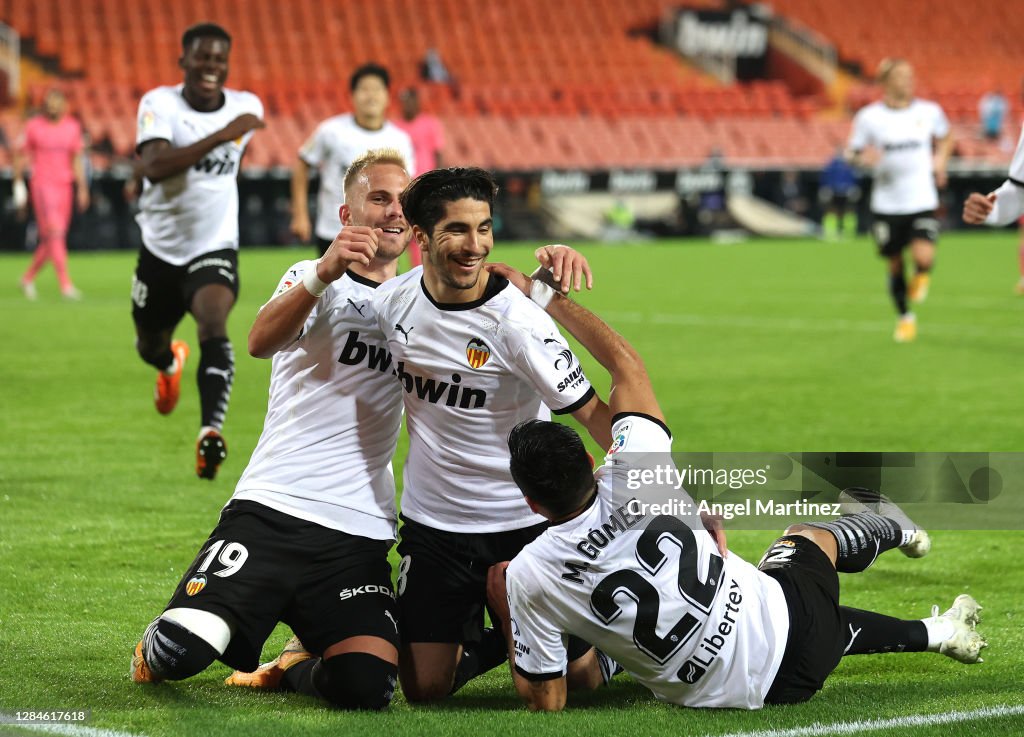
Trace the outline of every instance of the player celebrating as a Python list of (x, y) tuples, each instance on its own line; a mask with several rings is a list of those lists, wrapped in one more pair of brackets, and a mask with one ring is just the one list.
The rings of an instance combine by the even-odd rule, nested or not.
[[(947, 180), (946, 166), (954, 144), (949, 124), (941, 108), (935, 103), (913, 98), (913, 69), (902, 59), (886, 59), (880, 65), (878, 76), (884, 90), (883, 99), (867, 106), (856, 114), (848, 145), (849, 157), (854, 164), (872, 169), (874, 177), (870, 207), (875, 219), (873, 233), (881, 256), (888, 260), (889, 288), (899, 316), (894, 338), (898, 342), (913, 341), (917, 331), (916, 319), (907, 302), (922, 302), (927, 295), (939, 225), (934, 213), (938, 205), (937, 187), (945, 187)], [(916, 270), (908, 291), (904, 271), (903, 252), (908, 246), (911, 251)]]
[[(443, 698), (471, 677), (501, 662), (506, 658), (502, 634), (490, 637), (483, 632), (486, 574), (489, 565), (512, 556), (543, 529), (546, 522), (527, 507), (509, 475), (505, 436), (518, 421), (556, 413), (574, 415), (603, 444), (610, 441), (607, 406), (596, 396), (573, 353), (548, 317), (506, 281), (483, 270), (493, 245), (492, 208), (496, 187), (492, 176), (479, 168), (433, 170), (416, 178), (402, 195), (403, 209), (424, 254), (422, 278), (409, 279), (386, 294), (375, 294), (374, 303), (405, 401), (411, 448), (405, 465), (398, 593), (403, 647), (399, 670), (404, 694), (412, 702)], [(575, 274), (560, 252), (555, 270), (567, 290)], [(542, 263), (552, 257), (541, 250)]]
[(593, 314), (501, 264), (492, 267), (546, 308), (610, 373), (614, 444), (596, 474), (578, 435), (566, 426), (539, 420), (524, 421), (510, 433), (511, 472), (532, 509), (553, 524), (510, 563), (494, 566), (488, 574), (489, 600), (507, 634), (516, 688), (532, 709), (560, 710), (566, 702), (566, 672), (571, 660), (562, 638), (574, 634), (596, 645), (663, 700), (680, 705), (755, 709), (766, 703), (795, 703), (811, 698), (844, 654), (897, 650), (937, 650), (963, 662), (977, 662), (985, 641), (974, 631), (979, 607), (970, 596), (960, 595), (947, 613), (924, 620), (905, 621), (839, 606), (838, 571), (853, 572), (865, 570), (881, 552), (899, 547), (913, 557), (926, 553), (928, 537), (886, 498), (866, 490), (846, 490), (849, 515), (828, 523), (809, 523), (790, 527), (755, 568), (705, 534), (700, 519), (649, 514), (628, 489), (636, 471), (662, 469), (671, 461), (671, 438), (641, 359), (627, 342)]
[(1008, 176), (1001, 186), (989, 194), (971, 193), (965, 202), (963, 210), (963, 218), (966, 223), (977, 225), (982, 224), (1000, 226), (1005, 226), (1024, 216), (1024, 128), (1021, 135), (1008, 172)]
[(38, 226), (39, 240), (32, 262), (20, 281), (25, 297), (33, 301), (38, 297), (34, 278), (47, 260), (52, 260), (63, 298), (73, 300), (81, 299), (81, 293), (75, 288), (68, 273), (66, 237), (72, 214), (72, 194), (80, 212), (89, 207), (89, 191), (85, 173), (81, 126), (75, 118), (65, 114), (66, 102), (63, 94), (57, 89), (50, 89), (44, 97), (44, 113), (29, 120), (13, 158), (13, 190), (15, 207), (20, 211), (24, 210), (27, 192), (24, 179), (26, 153), (32, 162), (31, 201)]
[[(349, 84), (354, 113), (335, 116), (323, 122), (303, 145), (293, 169), (291, 181), (292, 232), (304, 243), (315, 233), (319, 255), (323, 255), (341, 227), (337, 209), (345, 200), (343, 183), (347, 169), (358, 156), (370, 149), (387, 147), (397, 149), (407, 161), (413, 162), (413, 148), (408, 135), (387, 120), (386, 113), (389, 102), (389, 72), (377, 64), (365, 64), (354, 71)], [(308, 181), (311, 168), (318, 168), (320, 176), (316, 225), (311, 229), (308, 210)]]
[[(398, 634), (387, 554), (396, 534), (395, 486), (390, 466), (401, 424), (402, 401), (390, 370), (391, 363), (368, 301), (380, 284), (395, 276), (397, 260), (411, 237), (398, 197), (409, 181), (403, 158), (396, 150), (373, 150), (354, 161), (344, 180), (347, 197), (340, 214), (345, 227), (322, 259), (293, 265), (256, 319), (249, 336), (249, 351), (256, 357), (273, 357), (269, 404), (263, 434), (215, 530), (183, 578), (164, 613), (149, 626), (133, 657), (132, 678), (138, 682), (190, 678), (217, 659), (239, 670), (227, 680), (231, 685), (286, 689), (320, 697), (341, 708), (379, 709), (389, 704), (397, 678)], [(279, 620), (287, 623), (302, 641), (290, 643), (280, 658), (256, 670), (262, 646)]]
[(182, 39), (183, 54), (178, 62), (184, 73), (183, 85), (159, 87), (143, 95), (138, 112), (137, 145), (144, 184), (138, 216), (143, 242), (132, 284), (133, 315), (139, 356), (158, 370), (155, 400), (158, 413), (169, 414), (179, 399), (181, 374), (190, 349), (183, 340), (172, 341), (174, 330), (187, 311), (196, 319), (200, 355), (197, 377), (201, 409), (201, 427), (197, 443), (196, 472), (200, 478), (213, 479), (228, 450), (221, 434), (234, 375), (234, 355), (227, 334), (227, 319), (238, 295), (238, 196), (236, 179), (242, 156), (256, 128), (263, 128), (263, 105), (255, 95), (225, 88), (231, 44), (229, 33), (215, 24), (199, 24), (186, 30)]

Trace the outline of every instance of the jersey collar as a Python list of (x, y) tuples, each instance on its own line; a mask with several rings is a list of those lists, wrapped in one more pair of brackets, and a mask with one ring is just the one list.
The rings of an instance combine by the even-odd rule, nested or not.
[(507, 279), (492, 273), (489, 278), (485, 293), (478, 299), (470, 302), (462, 303), (440, 303), (435, 300), (426, 288), (425, 281), (421, 278), (420, 282), (422, 291), (427, 298), (437, 309), (445, 311), (460, 311), (473, 309), (481, 306), (505, 289), (509, 283)]

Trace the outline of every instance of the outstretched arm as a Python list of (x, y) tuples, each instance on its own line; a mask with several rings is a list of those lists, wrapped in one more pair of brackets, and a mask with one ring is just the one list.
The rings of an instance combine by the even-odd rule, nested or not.
[(539, 304), (560, 324), (609, 372), (612, 382), (608, 403), (612, 417), (623, 412), (642, 413), (664, 422), (664, 418), (642, 359), (628, 341), (592, 312), (564, 296), (539, 279), (533, 279), (504, 264), (487, 264), (487, 269), (504, 277)]

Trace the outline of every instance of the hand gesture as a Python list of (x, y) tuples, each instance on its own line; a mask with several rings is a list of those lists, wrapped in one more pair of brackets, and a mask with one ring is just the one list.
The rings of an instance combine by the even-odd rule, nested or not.
[(991, 193), (987, 195), (983, 195), (979, 193), (971, 193), (965, 202), (962, 215), (964, 222), (974, 225), (978, 225), (983, 224), (988, 216), (993, 210), (997, 197), (995, 193)]
[(540, 264), (550, 270), (556, 283), (560, 284), (562, 293), (568, 293), (573, 285), (577, 292), (581, 291), (583, 277), (586, 277), (587, 290), (592, 289), (593, 281), (592, 273), (586, 258), (581, 254), (569, 246), (559, 244), (543, 246), (535, 251), (535, 256)]
[(350, 225), (343, 228), (319, 262), (318, 277), (324, 282), (333, 282), (342, 276), (352, 263), (358, 263), (368, 266), (373, 258), (378, 247), (379, 239), (383, 235), (383, 231), (365, 226)]

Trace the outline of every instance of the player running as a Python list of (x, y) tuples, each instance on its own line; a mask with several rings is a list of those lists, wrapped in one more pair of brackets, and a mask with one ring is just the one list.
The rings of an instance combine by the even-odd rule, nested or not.
[[(596, 395), (570, 347), (541, 309), (505, 280), (483, 269), (493, 245), (492, 207), (497, 187), (490, 174), (476, 167), (434, 170), (417, 177), (403, 194), (402, 205), (424, 256), (422, 278), (410, 279), (373, 299), (380, 327), (386, 337), (405, 404), (411, 446), (404, 470), (398, 599), (403, 646), (399, 671), (404, 695), (413, 702), (442, 699), (473, 676), (503, 662), (506, 656), (502, 634), (484, 632), (486, 571), (491, 564), (511, 557), (543, 530), (547, 523), (527, 507), (508, 473), (507, 432), (524, 418), (548, 418), (550, 411), (575, 417), (604, 445), (610, 441), (607, 407)], [(562, 288), (580, 287), (581, 276), (560, 251), (542, 252), (542, 263), (554, 263)], [(581, 655), (592, 648), (582, 643), (574, 643)]]
[(138, 218), (143, 242), (132, 284), (133, 313), (139, 357), (158, 370), (155, 394), (156, 411), (168, 415), (178, 403), (181, 376), (190, 349), (184, 340), (171, 341), (176, 327), (187, 311), (195, 317), (200, 354), (197, 379), (200, 398), (201, 426), (197, 440), (196, 473), (200, 478), (213, 479), (228, 452), (222, 434), (234, 373), (234, 354), (227, 332), (227, 319), (238, 295), (238, 203), (237, 178), (243, 153), (256, 129), (264, 127), (262, 102), (253, 94), (225, 88), (232, 38), (221, 26), (205, 23), (187, 29), (182, 38), (183, 53), (178, 62), (184, 73), (184, 84), (157, 88), (144, 94), (138, 109), (137, 145), (144, 185)]
[[(945, 187), (947, 180), (946, 166), (954, 145), (950, 125), (943, 111), (936, 103), (913, 97), (914, 76), (910, 63), (900, 59), (887, 59), (879, 66), (878, 78), (883, 86), (883, 99), (861, 109), (855, 116), (847, 153), (854, 164), (870, 168), (873, 173), (871, 208), (875, 220), (873, 231), (880, 255), (888, 260), (889, 290), (899, 316), (893, 338), (898, 342), (913, 341), (917, 333), (916, 319), (907, 302), (922, 302), (927, 296), (939, 228), (935, 212), (938, 206), (937, 187)], [(908, 290), (904, 270), (903, 251), (909, 246), (916, 270)]]
[(840, 606), (838, 571), (861, 572), (881, 553), (897, 547), (914, 558), (928, 552), (929, 537), (883, 496), (860, 489), (847, 490), (843, 498), (848, 514), (832, 522), (794, 525), (772, 545), (756, 569), (706, 533), (700, 519), (647, 513), (627, 484), (636, 471), (659, 469), (671, 463), (671, 436), (641, 359), (629, 343), (593, 314), (501, 264), (491, 268), (538, 301), (610, 372), (612, 383), (609, 398), (615, 441), (597, 473), (578, 435), (569, 427), (541, 420), (523, 421), (510, 434), (511, 473), (531, 509), (550, 521), (551, 526), (509, 563), (494, 566), (488, 573), (489, 601), (506, 632), (516, 688), (532, 710), (560, 710), (566, 703), (566, 673), (574, 667), (563, 638), (574, 634), (599, 647), (660, 699), (680, 705), (756, 709), (767, 703), (796, 703), (812, 697), (844, 654), (890, 651), (936, 650), (964, 662), (980, 662), (979, 652), (987, 644), (974, 629), (980, 608), (970, 596), (960, 595), (947, 613), (909, 622)]

